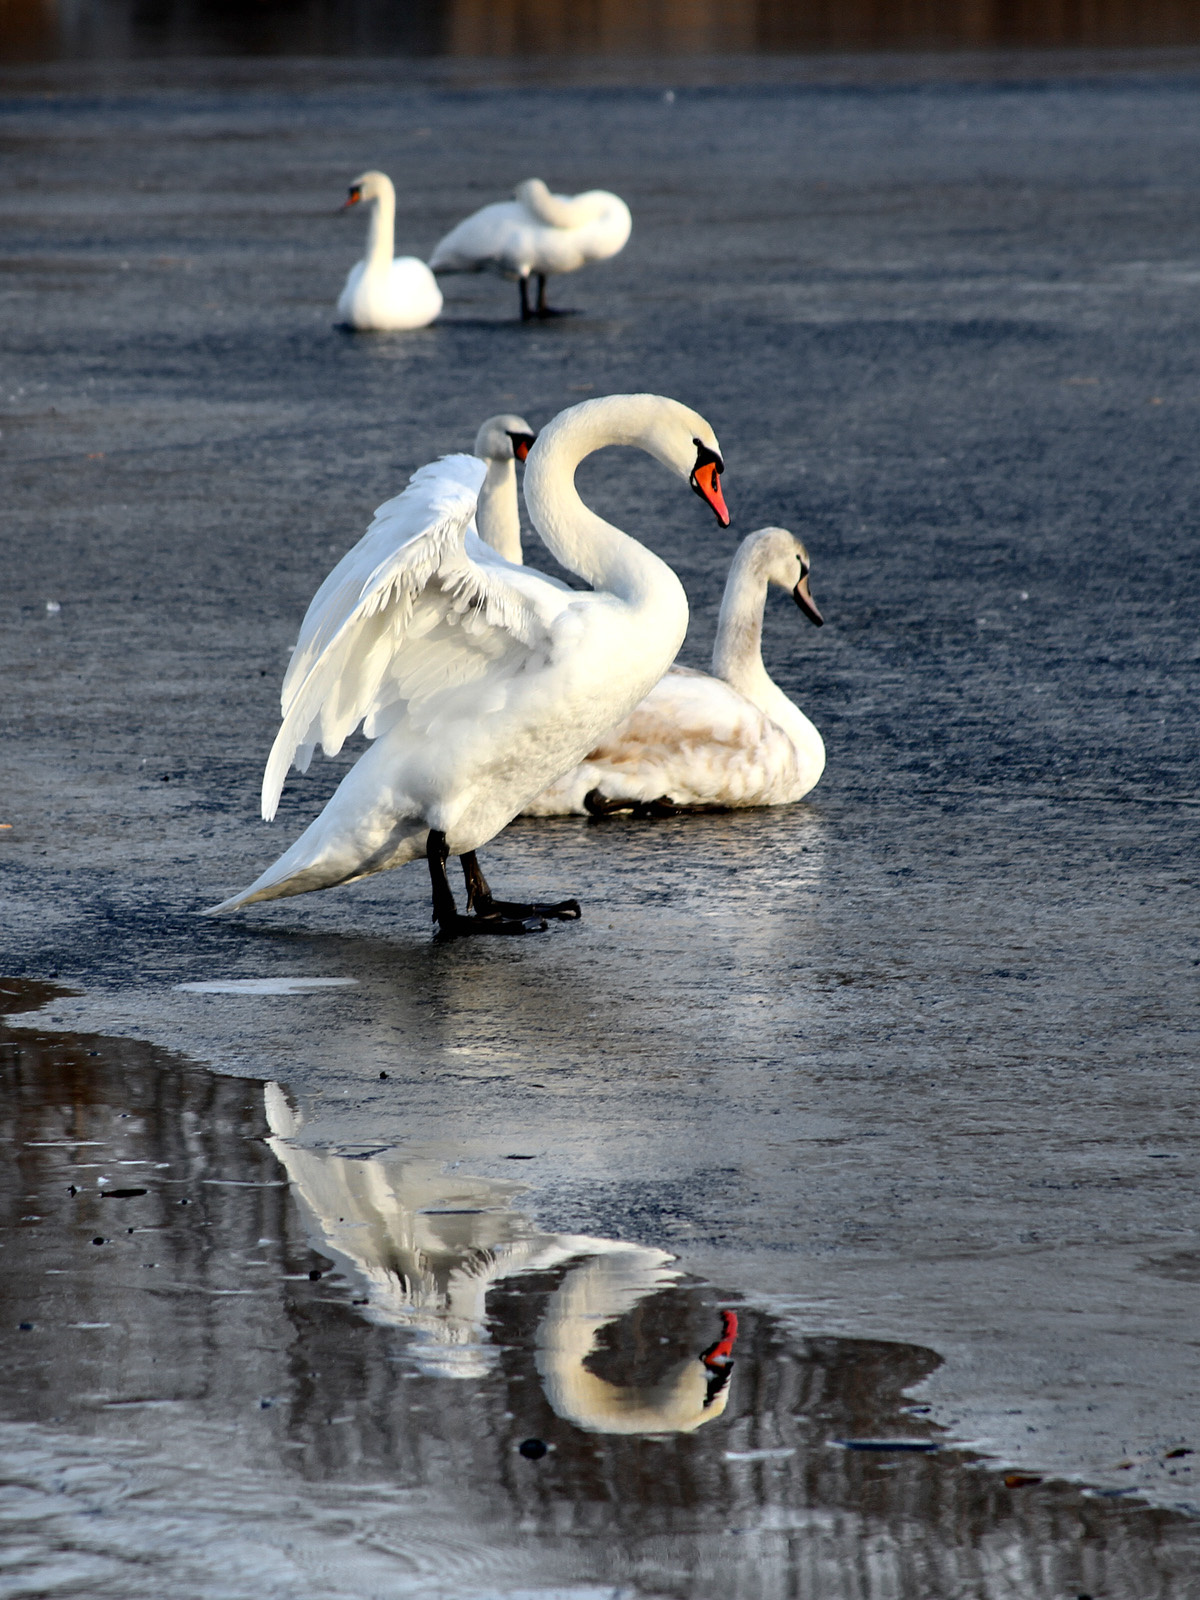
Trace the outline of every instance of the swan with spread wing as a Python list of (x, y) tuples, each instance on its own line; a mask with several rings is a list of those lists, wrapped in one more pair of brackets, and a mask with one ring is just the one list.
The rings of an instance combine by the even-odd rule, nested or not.
[[(263, 776), (262, 815), (273, 818), (290, 764), (305, 770), (317, 745), (333, 756), (359, 725), (371, 743), (302, 837), (249, 887), (212, 908), (212, 913), (346, 883), (426, 857), (439, 936), (522, 933), (580, 915), (577, 901), (522, 905), (493, 898), (475, 854), (548, 784), (573, 766), (638, 703), (669, 666), (686, 632), (688, 609), (682, 586), (666, 563), (583, 505), (573, 481), (580, 460), (609, 444), (641, 447), (692, 487), (728, 526), (720, 479), (724, 465), (713, 429), (701, 416), (672, 399), (642, 393), (593, 399), (562, 412), (543, 430), (526, 458), (525, 495), (534, 528), (558, 561), (593, 587), (576, 592), (531, 569), (506, 562), (471, 530), (486, 465), (474, 456), (452, 456), (418, 471), (402, 494), (380, 507), (368, 532), (321, 585), (305, 616), (281, 695), (283, 719)], [(449, 854), (462, 858), (469, 914), (460, 914), (445, 872)]]

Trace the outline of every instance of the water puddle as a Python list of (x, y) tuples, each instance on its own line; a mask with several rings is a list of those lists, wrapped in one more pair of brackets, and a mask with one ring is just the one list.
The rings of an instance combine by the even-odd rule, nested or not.
[[(724, 1286), (692, 1279), (669, 1254), (644, 1243), (540, 1231), (526, 1186), (448, 1173), (437, 1162), (329, 1153), (310, 1144), (285, 1086), (215, 1076), (139, 1041), (13, 1031), (0, 1034), (6, 1160), (0, 1182), (3, 1365), (0, 1369), (0, 1515), (5, 1531), (3, 1593), (12, 1596), (356, 1597), (809, 1597), (813, 1600), (1062, 1600), (1082, 1596), (1178, 1600), (1197, 1591), (1197, 1526), (1181, 1515), (993, 1469), (943, 1441), (907, 1392), (940, 1361), (931, 1349), (878, 1341), (803, 1336)], [(0, 991), (8, 1010), (30, 1009), (62, 991), (8, 983)]]
[(198, 994), (293, 996), (299, 994), (358, 985), (356, 979), (340, 977), (269, 977), (246, 979), (220, 979), (186, 982), (174, 986), (177, 991)]

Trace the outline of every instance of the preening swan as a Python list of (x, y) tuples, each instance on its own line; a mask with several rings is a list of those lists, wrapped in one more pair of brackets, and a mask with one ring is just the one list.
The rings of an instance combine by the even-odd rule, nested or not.
[[(559, 414), (539, 435), (525, 462), (525, 497), (534, 527), (558, 561), (594, 587), (582, 593), (503, 560), (469, 529), (486, 469), (476, 456), (452, 456), (418, 471), (402, 494), (380, 507), (368, 532), (325, 580), (309, 607), (281, 690), (282, 720), (263, 778), (262, 811), (272, 818), (290, 764), (305, 770), (317, 744), (333, 756), (359, 724), (372, 743), (301, 838), (248, 888), (210, 909), (215, 912), (346, 883), (426, 856), (440, 938), (469, 933), (519, 934), (544, 925), (541, 917), (578, 918), (577, 901), (535, 906), (496, 901), (482, 876), (475, 852), (632, 710), (669, 666), (687, 630), (687, 601), (676, 575), (661, 559), (585, 507), (573, 483), (580, 460), (606, 445), (640, 446), (677, 474), (729, 525), (719, 477), (724, 467), (714, 432), (704, 418), (673, 400), (653, 395), (620, 395), (586, 401)], [(444, 869), (448, 854), (461, 856), (470, 915), (459, 915)]]
[(479, 496), (476, 517), (476, 529), (480, 537), (506, 560), (518, 565), (523, 563), (515, 463), (524, 460), (537, 437), (524, 418), (513, 414), (501, 414), (487, 419), (478, 430), (473, 453), (487, 463), (487, 472)]
[(784, 529), (768, 527), (748, 535), (734, 557), (724, 593), (713, 656), (713, 676), (677, 666), (666, 674), (624, 722), (603, 738), (579, 766), (555, 781), (524, 810), (527, 815), (543, 816), (591, 812), (594, 816), (627, 809), (637, 815), (663, 815), (691, 809), (718, 809), (786, 804), (800, 798), (816, 784), (826, 764), (821, 733), (769, 678), (762, 661), (761, 638), (764, 606), (769, 582), (790, 590), (805, 615), (818, 626), (824, 622), (809, 593), (809, 557), (803, 544)]
[[(549, 275), (572, 272), (591, 262), (607, 259), (622, 250), (631, 232), (631, 217), (628, 207), (617, 195), (601, 190), (588, 191), (572, 197), (553, 194), (541, 179), (531, 178), (516, 186), (513, 200), (491, 203), (460, 222), (436, 247), (429, 265), (435, 273), (461, 273), (491, 270), (519, 282), (521, 320), (557, 315), (546, 303), (546, 280)], [(529, 304), (528, 283), (531, 274), (539, 280), (535, 305)]]
[(618, 1383), (600, 1377), (585, 1364), (597, 1349), (600, 1332), (651, 1296), (676, 1287), (682, 1275), (669, 1253), (655, 1248), (588, 1236), (540, 1233), (512, 1202), (523, 1186), (445, 1172), (440, 1163), (375, 1157), (350, 1159), (295, 1143), (301, 1123), (280, 1086), (269, 1082), (263, 1091), (272, 1151), (282, 1163), (316, 1249), (332, 1256), (366, 1293), (360, 1313), (373, 1324), (402, 1328), (414, 1335), (410, 1356), (421, 1371), (442, 1378), (477, 1379), (497, 1365), (500, 1354), (486, 1306), (489, 1289), (529, 1274), (567, 1269), (538, 1322), (535, 1359), (544, 1392), (555, 1413), (589, 1431), (620, 1434), (690, 1432), (721, 1415), (727, 1404), (738, 1321), (733, 1311), (720, 1312), (722, 1331), (717, 1341), (682, 1358), (652, 1381)]
[(336, 306), (340, 322), (357, 330), (393, 331), (424, 327), (433, 321), (442, 310), (443, 297), (429, 266), (411, 255), (393, 259), (394, 237), (395, 191), (392, 182), (383, 172), (367, 171), (354, 180), (343, 210), (361, 203), (372, 204), (365, 257), (351, 269)]

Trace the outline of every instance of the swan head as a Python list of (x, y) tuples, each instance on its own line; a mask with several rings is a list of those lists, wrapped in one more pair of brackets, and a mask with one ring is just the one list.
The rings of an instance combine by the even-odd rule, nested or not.
[(386, 174), (376, 170), (368, 170), (357, 177), (350, 185), (347, 198), (341, 209), (345, 211), (361, 203), (376, 201), (386, 194), (394, 195), (394, 186)]
[(822, 626), (824, 620), (809, 591), (810, 558), (804, 544), (787, 530), (777, 527), (766, 527), (748, 535), (743, 546), (755, 567), (768, 581), (790, 591), (797, 605), (814, 625)]
[(543, 431), (537, 453), (541, 457), (550, 447), (550, 441), (563, 433), (573, 434), (583, 447), (580, 456), (610, 444), (640, 447), (683, 480), (711, 507), (722, 527), (729, 527), (730, 517), (719, 482), (725, 466), (717, 438), (710, 424), (698, 413), (671, 398), (652, 394), (617, 394), (582, 402), (559, 414)]
[(714, 430), (702, 416), (670, 398), (658, 396), (627, 397), (635, 402), (650, 402), (649, 426), (639, 442), (666, 467), (688, 482), (693, 491), (710, 506), (722, 527), (728, 527), (731, 520), (722, 492), (720, 479), (724, 469), (723, 457)]
[(531, 178), (518, 183), (513, 191), (514, 199), (536, 213), (541, 204), (550, 196), (550, 191), (546, 183), (541, 178)]
[(515, 414), (499, 414), (486, 420), (480, 427), (476, 437), (473, 452), (476, 456), (488, 461), (524, 461), (536, 438), (536, 433), (524, 418)]

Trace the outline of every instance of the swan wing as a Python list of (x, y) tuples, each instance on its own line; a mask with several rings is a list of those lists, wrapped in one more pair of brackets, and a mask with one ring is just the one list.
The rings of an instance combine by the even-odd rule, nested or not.
[(486, 679), (508, 680), (534, 657), (549, 657), (553, 620), (573, 596), (574, 591), (530, 584), (525, 569), (512, 568), (479, 540), (470, 527), (486, 465), (474, 456), (450, 456), (419, 470), (402, 493), (379, 508), (368, 531), (325, 579), (307, 610), (281, 690), (282, 721), (263, 779), (262, 810), (268, 821), (274, 815), (289, 765), (305, 770), (317, 745), (332, 756), (361, 722), (366, 736), (375, 738), (401, 714), (424, 710), (431, 721), (446, 694)]

